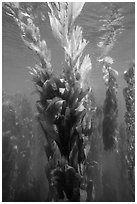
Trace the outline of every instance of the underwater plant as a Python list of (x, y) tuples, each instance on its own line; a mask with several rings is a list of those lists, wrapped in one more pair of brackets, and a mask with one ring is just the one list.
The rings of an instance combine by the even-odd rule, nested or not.
[[(35, 133), (33, 129), (34, 121), (32, 123), (33, 117), (33, 113), (28, 99), (25, 95), (19, 94), (12, 95), (8, 95), (3, 91), (2, 102), (2, 202), (9, 201), (14, 201), (12, 202), (21, 201), (39, 201), (41, 198), (37, 199), (38, 195), (36, 185), (34, 182), (34, 178), (32, 174), (33, 167), (32, 164), (32, 150), (32, 145), (34, 142)], [(6, 122), (8, 117), (8, 123)]]
[[(127, 170), (125, 164), (125, 136), (124, 127), (118, 128), (117, 122), (118, 116), (118, 103), (117, 96), (118, 86), (116, 76), (119, 73), (111, 67), (114, 61), (107, 53), (113, 48), (116, 41), (116, 35), (123, 30), (121, 10), (113, 4), (108, 8), (108, 15), (102, 20), (104, 23), (99, 30), (104, 34), (99, 45), (102, 54), (98, 60), (102, 65), (103, 76), (106, 86), (106, 96), (103, 107), (97, 107), (88, 77), (92, 69), (92, 64), (89, 55), (85, 55), (85, 49), (88, 43), (83, 37), (83, 31), (81, 27), (77, 25), (75, 21), (80, 14), (84, 6), (84, 2), (66, 2), (59, 3), (55, 2), (41, 3), (23, 3), (11, 2), (13, 3), (4, 3), (8, 15), (13, 17), (21, 32), (21, 37), (26, 46), (34, 52), (38, 58), (37, 64), (33, 67), (29, 67), (29, 71), (38, 96), (36, 103), (37, 111), (36, 119), (31, 115), (32, 113), (27, 100), (20, 95), (15, 96), (11, 100), (16, 108), (15, 115), (17, 118), (18, 128), (16, 132), (19, 135), (16, 141), (18, 152), (12, 160), (13, 163), (7, 165), (11, 166), (11, 172), (5, 171), (4, 178), (12, 178), (11, 185), (13, 191), (8, 189), (8, 182), (5, 182), (4, 196), (6, 200), (15, 201), (88, 201), (117, 201), (124, 198), (128, 200), (128, 190), (124, 190), (127, 183)], [(53, 34), (64, 51), (65, 61), (63, 65), (63, 70), (60, 76), (55, 75), (54, 68), (51, 63), (51, 53), (47, 46), (46, 41), (41, 38), (39, 21), (48, 17)], [(127, 162), (132, 189), (134, 188), (133, 181), (134, 167), (134, 153), (129, 151), (133, 145), (134, 139), (128, 140)], [(12, 154), (12, 144), (8, 141), (4, 146), (8, 145), (7, 157)], [(130, 103), (128, 95), (130, 95), (126, 88), (125, 94), (126, 104)], [(110, 152), (115, 146), (120, 148), (119, 152), (115, 151)], [(12, 164), (15, 169), (14, 176), (12, 173)], [(10, 195), (8, 199), (5, 196), (8, 191)], [(122, 185), (117, 185), (124, 180)], [(8, 128), (11, 129), (11, 121)], [(128, 121), (128, 114), (125, 120)], [(120, 180), (119, 175), (123, 176)], [(130, 104), (127, 109), (130, 110)], [(3, 156), (6, 158), (4, 151)]]
[(124, 72), (124, 78), (127, 83), (127, 87), (125, 89), (124, 87), (123, 94), (125, 99), (126, 107), (127, 110), (125, 114), (126, 131), (127, 135), (127, 148), (126, 159), (128, 170), (129, 181), (131, 193), (132, 194), (133, 202), (135, 199), (135, 63), (132, 63), (127, 71)]
[[(16, 138), (13, 136), (15, 132), (14, 133), (15, 121), (15, 111), (13, 106), (11, 102), (7, 101), (5, 103), (5, 100), (2, 104), (3, 113), (2, 114), (2, 126), (3, 130), (2, 137), (2, 200), (7, 202), (13, 200), (13, 187), (12, 189), (14, 170), (16, 154)], [(7, 116), (8, 118), (8, 125), (7, 122)]]
[(118, 127), (117, 129), (118, 108), (118, 101), (116, 95), (117, 95), (118, 83), (117, 85), (116, 75), (118, 75), (118, 72), (110, 66), (113, 64), (114, 60), (109, 56), (107, 56), (108, 52), (112, 49), (116, 40), (116, 35), (121, 33), (123, 29), (122, 18), (123, 20), (124, 16), (122, 16), (121, 10), (116, 7), (112, 4), (109, 8), (110, 12), (102, 21), (105, 23), (100, 27), (99, 31), (105, 31), (105, 33), (101, 38), (100, 36), (101, 40), (98, 44), (98, 48), (99, 46), (101, 50), (101, 55), (98, 61), (103, 64), (102, 73), (103, 71), (103, 79), (104, 79), (107, 90), (106, 91), (106, 97), (104, 102), (103, 111), (104, 115), (103, 124), (103, 138), (104, 148), (106, 151), (111, 150), (114, 148), (117, 141)]
[(40, 63), (35, 65), (35, 68), (29, 68), (35, 85), (40, 97), (36, 104), (39, 113), (37, 117), (40, 124), (43, 130), (48, 143), (49, 175), (50, 190), (52, 195), (48, 200), (60, 201), (58, 200), (73, 201), (80, 201), (80, 185), (83, 177), (84, 167), (86, 157), (85, 152), (86, 144), (85, 146), (85, 141), (89, 134), (88, 129), (91, 129), (91, 120), (92, 114), (88, 113), (92, 111), (92, 106), (88, 105), (93, 98), (89, 96), (92, 92), (86, 79), (86, 76), (92, 67), (89, 55), (86, 55), (83, 59), (83, 51), (88, 42), (82, 37), (82, 29), (74, 24), (75, 20), (80, 13), (85, 3), (72, 2), (74, 3), (61, 3), (48, 3), (50, 10), (49, 15), (50, 23), (53, 33), (65, 51), (65, 63), (62, 75), (58, 77), (55, 76), (52, 69), (49, 51), (45, 40), (41, 40), (39, 28), (34, 25), (33, 20), (29, 14), (25, 13), (20, 9), (19, 4), (9, 3), (7, 7), (10, 13), (21, 30), (21, 36), (25, 44), (32, 50), (36, 52), (40, 60)]
[(126, 129), (126, 125), (123, 120), (123, 122), (121, 124), (120, 122), (119, 128), (118, 145), (118, 155), (117, 153), (118, 159), (117, 164), (118, 164), (120, 171), (119, 169), (120, 174), (119, 179), (119, 183), (120, 189), (119, 187), (120, 197), (121, 197), (120, 200), (123, 201), (132, 201), (131, 194), (129, 186), (128, 173), (128, 168), (126, 159), (127, 151), (127, 138)]

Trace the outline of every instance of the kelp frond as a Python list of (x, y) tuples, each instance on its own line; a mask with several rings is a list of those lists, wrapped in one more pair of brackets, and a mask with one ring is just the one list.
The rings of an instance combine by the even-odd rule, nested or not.
[[(83, 165), (84, 167), (86, 157), (85, 152), (85, 142), (90, 133), (91, 125), (90, 125), (92, 114), (89, 114), (90, 110), (92, 113), (92, 96), (91, 98), (92, 92), (88, 82), (86, 81), (86, 77), (91, 70), (92, 66), (89, 55), (83, 56), (84, 50), (88, 42), (83, 37), (82, 28), (74, 25), (74, 22), (80, 13), (85, 3), (79, 2), (65, 3), (48, 3), (50, 10), (49, 15), (51, 27), (54, 35), (59, 41), (65, 52), (65, 66), (61, 77), (55, 77), (52, 73), (50, 58), (50, 54), (45, 41), (40, 39), (40, 32), (38, 27), (36, 27), (31, 17), (27, 15), (22, 16), (22, 11), (20, 7), (16, 7), (16, 13), (14, 7), (13, 10), (14, 18), (21, 30), (21, 36), (25, 44), (39, 56), (40, 64), (36, 64), (34, 68), (29, 68), (31, 74), (35, 85), (40, 97), (36, 104), (37, 109), (39, 113), (37, 117), (47, 139), (52, 154), (47, 156), (53, 162), (51, 167), (49, 162), (49, 168), (51, 172), (51, 175), (49, 179), (50, 187), (54, 189), (54, 193), (55, 195), (54, 200), (66, 199), (70, 201), (80, 201), (80, 190), (81, 176), (83, 176)], [(55, 155), (61, 155), (55, 159), (56, 156), (53, 158), (52, 150), (54, 152), (53, 146), (57, 146)], [(89, 121), (87, 125), (84, 125), (85, 121)]]
[(124, 17), (123, 15), (122, 17), (121, 9), (119, 9), (112, 4), (112, 5), (109, 9), (109, 14), (102, 20), (104, 24), (100, 27), (99, 31), (106, 31), (104, 35), (101, 37), (101, 41), (98, 43), (98, 47), (100, 47), (101, 51), (101, 55), (98, 61), (103, 64), (101, 65), (103, 66), (102, 70), (103, 74), (103, 78), (105, 82), (107, 88), (106, 93), (106, 98), (104, 102), (104, 106), (103, 110), (104, 114), (103, 127), (103, 135), (104, 149), (106, 150), (110, 150), (114, 148), (117, 140), (117, 126), (118, 108), (118, 104), (116, 96), (117, 92), (118, 86), (116, 78), (116, 75), (118, 75), (118, 71), (117, 71), (111, 67), (114, 62), (114, 61), (108, 54), (114, 46), (114, 44), (116, 41), (116, 36), (123, 31), (123, 25), (122, 21)]
[[(56, 38), (58, 38), (65, 52), (66, 59), (66, 63), (67, 63), (64, 70), (66, 80), (70, 83), (74, 85), (75, 81), (80, 81), (81, 86), (83, 86), (83, 79), (84, 77), (83, 72), (85, 73), (89, 71), (91, 71), (91, 62), (89, 56), (86, 56), (82, 62), (81, 57), (88, 42), (83, 38), (82, 34), (82, 28), (78, 26), (74, 26), (74, 22), (76, 18), (80, 13), (84, 5), (84, 3), (80, 2), (81, 3), (76, 2), (72, 3), (48, 3), (49, 6), (51, 11), (49, 14), (50, 21), (51, 27)], [(85, 70), (83, 65), (85, 65), (86, 64)], [(80, 65), (83, 64), (82, 66)]]
[(126, 129), (127, 135), (127, 153), (126, 157), (128, 170), (129, 179), (131, 194), (132, 194), (133, 202), (135, 199), (135, 65), (136, 64), (132, 63), (127, 71), (124, 72), (124, 78), (127, 83), (127, 87), (125, 89), (124, 87), (123, 94), (125, 99), (126, 107), (127, 110), (125, 114)]
[[(40, 60), (40, 66), (47, 71), (47, 75), (49, 75), (52, 73), (51, 62), (50, 52), (47, 47), (46, 41), (40, 39), (40, 31), (38, 27), (34, 24), (33, 19), (27, 12), (27, 11), (22, 10), (22, 8), (20, 8), (20, 3), (16, 4), (17, 3), (6, 3), (6, 5), (5, 5), (8, 10), (8, 13), (13, 16), (13, 17), (15, 21), (19, 27), (21, 31), (21, 37), (24, 42), (27, 46), (29, 48), (35, 52), (38, 56)], [(35, 71), (37, 68), (38, 67), (35, 67)]]
[[(69, 201), (80, 201), (80, 180), (75, 178), (79, 175), (83, 175), (82, 165), (84, 165), (85, 159), (86, 157), (84, 149), (85, 147), (84, 142), (86, 133), (88, 134), (86, 130), (90, 129), (90, 119), (88, 113), (88, 106), (86, 102), (90, 100), (88, 96), (90, 92), (89, 85), (85, 80), (87, 75), (91, 70), (92, 66), (91, 61), (89, 55), (87, 55), (82, 59), (83, 52), (87, 44), (87, 40), (83, 39), (81, 27), (73, 25), (75, 18), (79, 15), (84, 3), (48, 3), (51, 11), (49, 15), (51, 27), (54, 35), (59, 41), (61, 45), (65, 52), (65, 65), (63, 73), (63, 77), (65, 81), (65, 86), (63, 92), (60, 93), (60, 96), (64, 101), (61, 112), (56, 116), (55, 123), (59, 137), (57, 143), (62, 154), (66, 160), (66, 165), (55, 168), (55, 172), (58, 170), (62, 176), (57, 176), (57, 185), (58, 186), (54, 185), (58, 195), (60, 199), (64, 197), (64, 193)], [(69, 170), (74, 180), (70, 182), (68, 187), (67, 174), (68, 170), (67, 163), (69, 166)], [(89, 123), (84, 127), (84, 122), (86, 119)], [(58, 188), (62, 184), (62, 189)]]

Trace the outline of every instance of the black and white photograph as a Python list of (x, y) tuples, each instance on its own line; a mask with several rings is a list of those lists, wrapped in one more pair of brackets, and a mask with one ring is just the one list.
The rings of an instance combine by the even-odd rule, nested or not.
[(7, 2), (1, 2), (2, 20), (2, 134), (2, 194), (2, 202), (135, 202), (135, 2), (114, 2), (82, 2), (39, 2)]

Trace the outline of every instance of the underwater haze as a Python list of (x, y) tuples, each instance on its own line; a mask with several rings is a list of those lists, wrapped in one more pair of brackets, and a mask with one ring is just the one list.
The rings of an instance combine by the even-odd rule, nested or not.
[[(134, 184), (133, 167), (131, 176), (129, 180), (129, 170), (127, 166), (127, 151), (128, 141), (127, 124), (124, 118), (126, 110), (128, 112), (127, 104), (123, 95), (123, 90), (128, 83), (124, 77), (124, 72), (130, 68), (131, 63), (135, 61), (135, 2), (86, 2), (83, 7), (74, 24), (82, 27), (83, 34), (83, 38), (89, 42), (82, 53), (84, 55), (89, 55), (91, 62), (91, 68), (86, 77), (92, 90), (93, 103), (96, 107), (90, 115), (90, 126), (88, 119), (85, 121), (86, 133), (82, 133), (85, 129), (81, 129), (82, 134), (90, 134), (89, 140), (84, 147), (90, 147), (89, 153), (85, 169), (79, 165), (79, 172), (85, 170), (87, 176), (83, 182), (80, 192), (81, 197), (79, 201), (116, 202), (129, 202), (134, 201)], [(36, 101), (40, 102), (43, 100), (47, 106), (48, 97), (44, 99), (36, 93), (34, 83), (27, 67), (34, 67), (39, 61), (39, 56), (26, 46), (21, 37), (21, 31), (19, 27), (12, 16), (7, 14), (7, 9), (3, 2), (2, 11), (2, 88), (3, 92), (2, 105), (2, 165), (2, 196), (3, 201), (11, 202), (32, 202), (61, 201), (60, 197), (55, 198), (53, 197), (49, 180), (53, 182), (50, 170), (50, 164), (53, 171), (54, 162), (58, 166), (59, 162), (51, 160), (51, 147), (48, 146), (48, 140), (45, 135), (50, 132), (44, 130), (39, 122), (38, 113), (41, 107), (36, 109)], [(98, 45), (102, 37), (107, 30), (100, 30), (102, 24), (105, 20), (107, 14), (109, 15), (112, 7), (121, 12), (124, 17), (122, 20), (122, 32), (116, 36), (116, 40), (108, 55), (115, 61), (111, 67), (119, 73), (115, 77), (119, 88), (114, 87), (114, 91), (111, 97), (110, 106), (107, 103), (107, 87), (103, 78), (102, 65), (99, 61), (103, 55)], [(22, 3), (25, 9), (32, 4), (35, 25), (39, 27), (41, 39), (46, 41), (47, 47), (51, 53), (51, 62), (54, 73), (59, 78), (65, 65), (65, 57), (64, 51), (59, 42), (54, 35), (49, 17), (50, 9), (47, 4), (43, 4), (43, 2), (29, 3)], [(110, 119), (112, 123), (105, 123), (111, 133), (111, 124), (117, 137), (111, 142), (116, 144), (113, 150), (105, 149), (105, 141), (109, 147), (109, 143), (112, 139), (108, 137), (108, 143), (104, 140), (103, 132), (105, 113), (108, 109), (110, 116), (114, 114), (114, 118)], [(62, 197), (68, 201), (73, 201), (64, 189)], [(60, 148), (54, 147), (55, 152), (52, 155), (54, 160), (56, 156), (60, 158), (56, 151)], [(68, 134), (62, 131), (62, 125), (60, 130), (56, 129), (57, 133)], [(92, 186), (92, 190), (85, 184), (87, 180)], [(118, 100), (118, 118), (117, 115), (117, 101), (114, 100), (116, 96)], [(105, 101), (109, 108), (103, 109)], [(118, 123), (114, 129), (116, 115)], [(51, 110), (51, 119), (49, 115), (50, 123), (53, 119)], [(59, 118), (58, 113), (54, 119)], [(82, 127), (84, 119), (81, 119)], [(74, 128), (77, 131), (80, 126)], [(134, 154), (134, 147), (131, 154)], [(62, 185), (60, 182), (59, 191)], [(63, 158), (60, 165), (64, 162)], [(54, 126), (58, 127), (55, 122)], [(111, 105), (113, 106), (111, 111)]]
[[(4, 10), (3, 8), (2, 19), (2, 56), (3, 78), (2, 82), (3, 84), (3, 88), (7, 93), (24, 92), (30, 94), (33, 90), (33, 88), (28, 71), (26, 68), (28, 66), (33, 66), (37, 60), (35, 55), (24, 44), (21, 39), (19, 29), (11, 17), (5, 14)], [(105, 88), (102, 76), (101, 68), (96, 60), (100, 53), (97, 45), (99, 41), (99, 37), (103, 34), (99, 30), (100, 23), (99, 20), (105, 16), (107, 11), (106, 6), (108, 7), (112, 3), (98, 2), (87, 2), (84, 7), (80, 15), (77, 20), (77, 22), (83, 28), (84, 36), (89, 42), (87, 51), (90, 55), (92, 63), (92, 68), (90, 78), (96, 100), (101, 105), (104, 98)], [(120, 110), (123, 109), (122, 90), (125, 85), (123, 77), (123, 73), (127, 68), (129, 64), (135, 57), (135, 4), (132, 2), (119, 2), (115, 3), (118, 8), (122, 8), (124, 17), (123, 24), (125, 29), (121, 35), (117, 36), (117, 41), (114, 47), (110, 53), (110, 56), (114, 58), (115, 62), (114, 67), (119, 73), (118, 79), (119, 85), (119, 91), (118, 93), (120, 98), (119, 102)], [(44, 21), (37, 22), (40, 28), (42, 39), (46, 40), (48, 47), (51, 51), (52, 60), (53, 68), (57, 74), (61, 73), (62, 68), (62, 64), (64, 61), (64, 56), (63, 51), (57, 41), (53, 35), (49, 24), (49, 20), (47, 12), (45, 12), (46, 17)]]

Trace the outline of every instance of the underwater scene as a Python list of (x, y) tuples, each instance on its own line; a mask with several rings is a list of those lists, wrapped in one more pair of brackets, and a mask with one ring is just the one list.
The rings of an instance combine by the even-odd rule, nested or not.
[(135, 197), (135, 2), (2, 2), (2, 9), (2, 202), (135, 202)]

